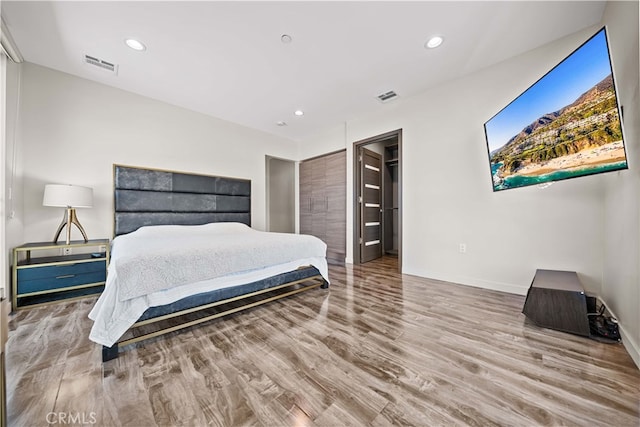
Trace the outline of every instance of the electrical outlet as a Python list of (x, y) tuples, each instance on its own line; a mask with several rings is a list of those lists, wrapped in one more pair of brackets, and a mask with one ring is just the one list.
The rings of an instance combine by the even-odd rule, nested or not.
[(72, 253), (72, 248), (70, 247), (65, 247), (61, 249), (62, 255), (71, 255)]
[(464, 243), (460, 243), (459, 246), (459, 252), (462, 253), (466, 253), (466, 244)]

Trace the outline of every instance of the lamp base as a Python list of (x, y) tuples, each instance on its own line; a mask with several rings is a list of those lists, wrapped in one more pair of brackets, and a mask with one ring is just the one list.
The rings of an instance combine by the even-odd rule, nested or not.
[(66, 208), (65, 214), (62, 221), (57, 230), (53, 240), (53, 244), (57, 242), (62, 231), (65, 226), (67, 227), (66, 234), (66, 242), (67, 246), (70, 242), (71, 232), (71, 225), (75, 224), (82, 234), (86, 243), (88, 240), (86, 232), (78, 221), (75, 208)]

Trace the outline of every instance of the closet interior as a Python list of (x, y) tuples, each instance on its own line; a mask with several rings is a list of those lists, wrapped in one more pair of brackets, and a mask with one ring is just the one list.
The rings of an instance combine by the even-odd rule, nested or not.
[(383, 157), (383, 196), (382, 207), (383, 213), (382, 217), (383, 235), (383, 250), (386, 255), (398, 256), (399, 234), (399, 197), (398, 174), (398, 146), (397, 139), (394, 139), (392, 143), (384, 146)]

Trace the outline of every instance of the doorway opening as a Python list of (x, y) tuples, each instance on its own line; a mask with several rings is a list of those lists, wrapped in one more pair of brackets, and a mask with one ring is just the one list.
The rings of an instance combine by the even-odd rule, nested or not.
[(383, 257), (397, 257), (398, 271), (402, 269), (402, 128), (387, 133), (362, 140), (354, 143), (354, 196), (353, 200), (354, 224), (353, 230), (354, 236), (354, 263), (359, 264)]
[(295, 233), (295, 162), (291, 160), (282, 159), (270, 156), (266, 156), (266, 221), (267, 231), (289, 233)]

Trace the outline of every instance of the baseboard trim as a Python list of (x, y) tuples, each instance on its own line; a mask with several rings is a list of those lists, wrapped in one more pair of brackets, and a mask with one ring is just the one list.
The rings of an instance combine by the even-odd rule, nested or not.
[(460, 275), (455, 275), (430, 271), (405, 271), (402, 273), (414, 275), (430, 279), (445, 281), (472, 287), (487, 289), (508, 293), (520, 295), (526, 295), (529, 288), (529, 284), (525, 287), (518, 285), (473, 278)]
[(619, 330), (621, 334), (622, 343), (632, 359), (638, 368), (640, 370), (640, 346), (632, 339), (630, 335), (627, 334), (625, 329), (623, 325), (619, 324)]
[(611, 315), (619, 321), (618, 325), (622, 343), (630, 356), (638, 368), (640, 370), (640, 347), (636, 341), (627, 333), (623, 323), (621, 323), (619, 317), (613, 311), (604, 299), (598, 297), (607, 309)]

